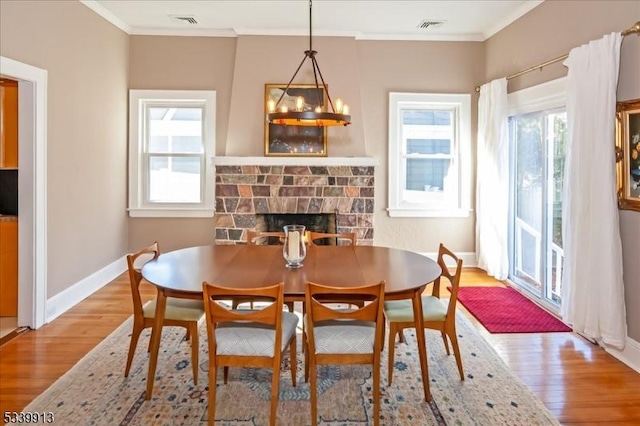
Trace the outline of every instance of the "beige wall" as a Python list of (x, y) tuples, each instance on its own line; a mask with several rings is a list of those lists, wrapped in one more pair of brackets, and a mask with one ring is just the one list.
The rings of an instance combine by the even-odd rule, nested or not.
[[(636, 0), (630, 1), (568, 1), (548, 0), (491, 38), (486, 43), (486, 74), (487, 80), (507, 75), (569, 52), (573, 48), (612, 32), (618, 32), (630, 27), (640, 18), (640, 2)], [(620, 211), (620, 226), (622, 237), (626, 307), (627, 311), (628, 336), (640, 342), (640, 256), (640, 212)], [(640, 36), (633, 35), (625, 38), (622, 44), (619, 82), (617, 98), (623, 100), (640, 98)], [(509, 81), (509, 92), (566, 75), (566, 68), (559, 63), (539, 71), (533, 72)]]
[[(226, 148), (226, 156), (262, 156), (264, 152), (264, 85), (270, 83), (286, 85), (304, 57), (304, 51), (309, 49), (309, 40), (305, 37), (273, 37), (239, 36), (235, 62), (232, 98), (230, 106), (229, 131)], [(313, 41), (313, 49), (318, 51), (316, 58), (333, 102), (339, 97), (349, 105), (353, 124), (347, 127), (328, 128), (328, 155), (333, 157), (366, 155), (362, 121), (363, 110), (360, 100), (360, 66), (357, 54), (357, 43), (353, 38), (315, 37)], [(307, 59), (292, 84), (308, 84), (314, 82), (311, 61)]]
[(104, 20), (79, 2), (61, 1), (35, 2), (2, 0), (0, 4), (0, 55), (43, 69), (48, 71), (47, 188), (48, 202), (47, 233), (48, 256), (47, 297), (51, 297), (123, 256), (127, 249), (126, 174), (128, 35)]
[[(130, 51), (129, 80), (131, 89), (182, 90), (216, 90), (216, 155), (224, 155), (227, 138), (235, 56), (237, 39), (233, 38), (137, 36), (130, 36)], [(166, 251), (189, 246), (211, 244), (215, 241), (213, 218), (178, 218), (174, 219), (136, 218), (129, 218), (129, 228), (128, 251), (134, 251), (150, 244), (154, 241), (158, 241), (162, 251)]]
[[(434, 42), (364, 41), (358, 43), (358, 56), (361, 72), (361, 87), (366, 148), (368, 154), (379, 159), (380, 165), (376, 172), (375, 244), (408, 249), (420, 252), (437, 252), (438, 244), (442, 242), (457, 252), (475, 252), (474, 233), (475, 220), (473, 212), (466, 218), (390, 218), (386, 211), (388, 204), (388, 92), (467, 93), (472, 94), (472, 124), (471, 165), (475, 164), (475, 134), (477, 115), (477, 96), (474, 91), (475, 86), (481, 83), (484, 77), (484, 48), (482, 43), (468, 42)], [(471, 194), (475, 193), (473, 180)], [(474, 169), (469, 174), (474, 176)]]
[[(484, 79), (483, 43), (446, 43), (358, 41), (351, 38), (315, 37), (313, 46), (318, 52), (317, 59), (332, 98), (341, 97), (350, 105), (353, 123), (348, 128), (329, 128), (328, 154), (333, 157), (374, 156), (381, 162), (376, 172), (375, 244), (405, 248), (423, 252), (435, 252), (440, 241), (458, 251), (474, 252), (474, 215), (460, 219), (390, 219), (387, 214), (387, 107), (389, 91), (420, 91), (440, 93), (473, 93), (472, 129), (475, 125), (477, 97), (472, 89)], [(131, 40), (130, 87), (137, 89), (214, 89), (218, 91), (217, 110), (217, 154), (231, 156), (263, 156), (264, 150), (264, 85), (268, 83), (287, 83), (304, 56), (303, 51), (308, 48), (308, 39), (304, 37), (270, 37), (244, 36), (237, 39), (217, 39), (181, 37), (132, 36)], [(158, 239), (165, 250), (197, 244), (213, 243), (213, 221), (208, 219), (129, 219), (129, 249), (133, 250)], [(293, 82), (299, 84), (313, 82), (308, 61)]]

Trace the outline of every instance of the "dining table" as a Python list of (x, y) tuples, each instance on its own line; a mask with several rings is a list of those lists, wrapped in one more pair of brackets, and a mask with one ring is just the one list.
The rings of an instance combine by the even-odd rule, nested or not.
[[(233, 288), (256, 288), (283, 282), (286, 302), (304, 302), (306, 282), (339, 287), (354, 287), (375, 284), (385, 280), (385, 300), (412, 299), (417, 331), (423, 330), (422, 294), (426, 286), (438, 278), (442, 272), (440, 266), (429, 257), (404, 249), (368, 245), (340, 246), (335, 245), (319, 246), (309, 245), (301, 268), (287, 268), (281, 245), (210, 245), (184, 248), (164, 253), (143, 265), (141, 272), (143, 277), (157, 288), (157, 298), (154, 325), (152, 329), (147, 387), (145, 397), (148, 401), (152, 395), (167, 298), (203, 299), (203, 282)], [(431, 401), (428, 372), (425, 332), (416, 332), (425, 401)]]

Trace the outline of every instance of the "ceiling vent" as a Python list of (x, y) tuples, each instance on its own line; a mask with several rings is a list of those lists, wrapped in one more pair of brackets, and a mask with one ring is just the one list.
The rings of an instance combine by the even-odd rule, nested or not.
[(417, 28), (422, 29), (436, 29), (441, 27), (445, 22), (446, 21), (427, 20), (423, 20), (417, 27)]
[(197, 25), (198, 23), (194, 16), (180, 15), (169, 15), (170, 18), (174, 21), (185, 23), (192, 25)]

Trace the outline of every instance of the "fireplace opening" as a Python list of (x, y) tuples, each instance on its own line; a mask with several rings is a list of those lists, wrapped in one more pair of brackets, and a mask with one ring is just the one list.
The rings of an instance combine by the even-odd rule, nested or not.
[[(283, 231), (283, 226), (294, 224), (304, 225), (307, 231), (333, 233), (337, 233), (337, 217), (335, 213), (324, 213), (308, 214), (293, 213), (289, 214), (256, 214), (256, 231), (265, 232)], [(324, 239), (318, 244), (335, 244), (335, 240), (331, 239)], [(277, 244), (277, 241), (264, 241), (263, 244)]]

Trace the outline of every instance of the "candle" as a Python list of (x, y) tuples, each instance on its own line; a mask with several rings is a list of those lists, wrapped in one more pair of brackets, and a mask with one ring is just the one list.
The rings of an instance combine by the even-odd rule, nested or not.
[(341, 113), (342, 113), (343, 106), (343, 102), (342, 99), (338, 98), (337, 100), (336, 98), (335, 107), (336, 111), (334, 112)]
[(349, 113), (349, 108), (347, 104), (344, 104), (343, 106), (342, 113), (346, 115), (350, 114)]
[(299, 232), (295, 231), (296, 232), (289, 232), (289, 239), (288, 244), (289, 258), (291, 261), (295, 261), (299, 260), (300, 256), (300, 236)]
[(271, 113), (275, 112), (276, 103), (275, 102), (273, 99), (269, 99), (268, 104), (268, 112)]
[(302, 96), (298, 96), (300, 97), (297, 97), (295, 102), (296, 104), (296, 111), (300, 112), (303, 111), (304, 106), (305, 102), (303, 97)]

